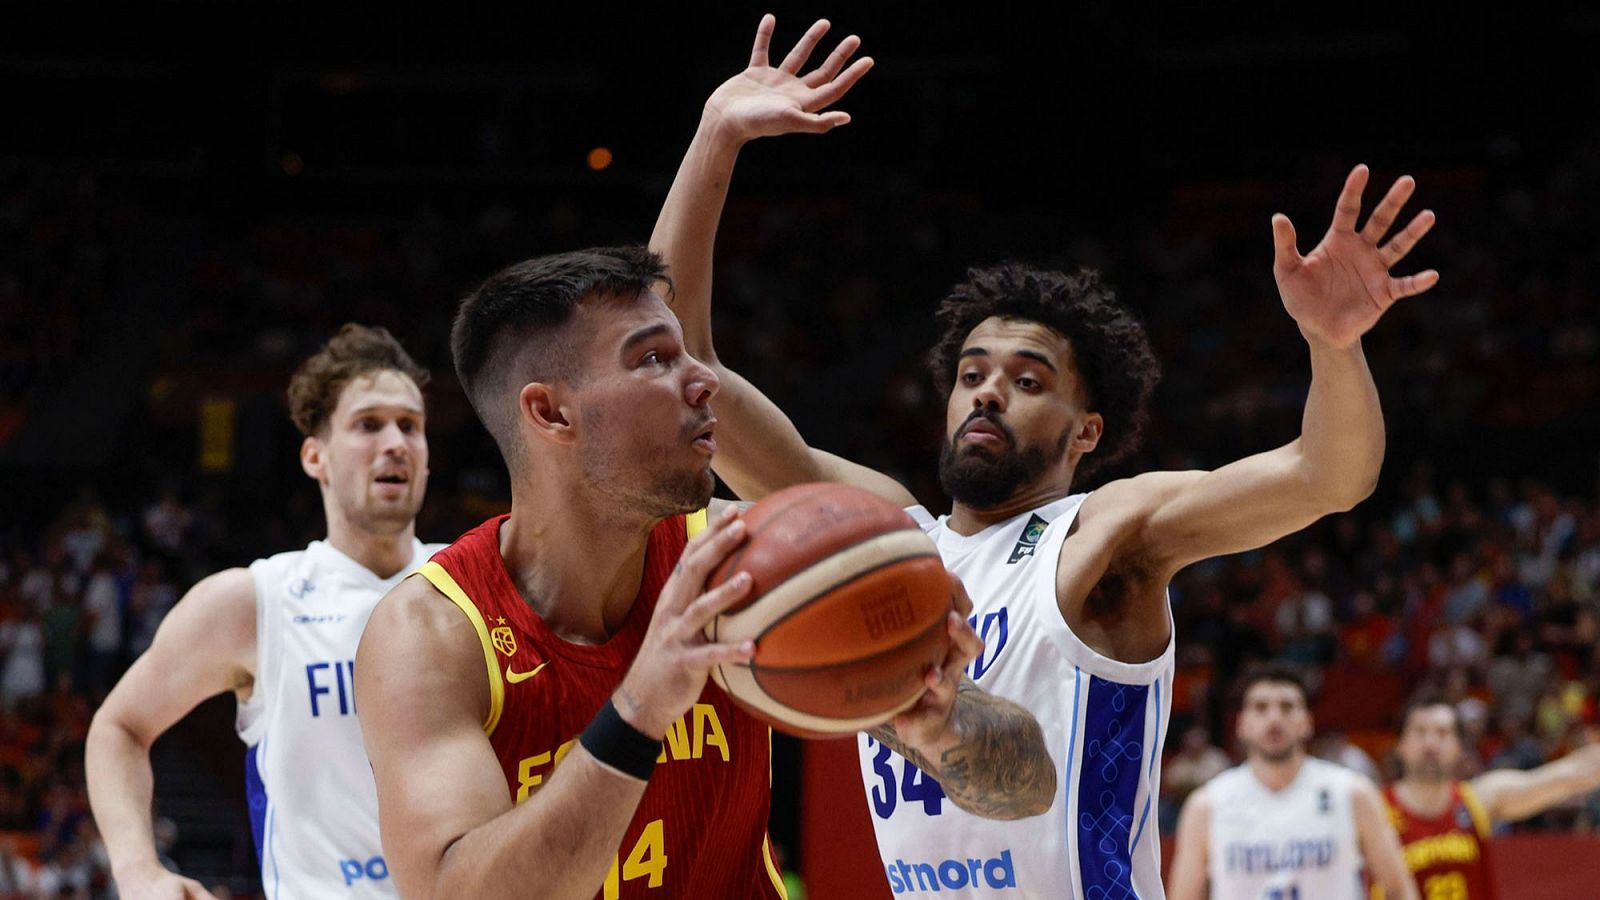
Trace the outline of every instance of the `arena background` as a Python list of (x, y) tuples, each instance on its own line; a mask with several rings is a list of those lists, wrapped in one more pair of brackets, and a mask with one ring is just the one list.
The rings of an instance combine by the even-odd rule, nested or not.
[[(1181, 662), (1168, 769), (1202, 764), (1204, 743), (1230, 746), (1227, 685), (1253, 657), (1301, 663), (1320, 683), (1319, 722), (1334, 756), (1356, 746), (1381, 765), (1400, 701), (1425, 681), (1452, 692), (1476, 723), (1474, 764), (1530, 766), (1588, 740), (1595, 726), (1600, 626), (1600, 315), (1600, 129), (1596, 129), (1598, 12), (1304, 7), (1262, 18), (1255, 10), (1096, 2), (1040, 15), (979, 6), (776, 7), (782, 46), (820, 15), (859, 35), (878, 66), (843, 104), (856, 121), (832, 135), (761, 142), (744, 151), (718, 248), (717, 313), (721, 354), (779, 400), (815, 444), (893, 472), (941, 509), (933, 467), (943, 411), (920, 362), (934, 334), (929, 310), (966, 266), (1005, 258), (1101, 268), (1148, 323), (1166, 372), (1145, 452), (1118, 471), (1215, 465), (1294, 435), (1308, 375), (1303, 342), (1278, 302), (1270, 274), (1269, 214), (1289, 212), (1309, 248), (1350, 165), (1369, 162), (1377, 184), (1409, 171), (1441, 223), (1405, 267), (1440, 269), (1440, 287), (1395, 309), (1365, 342), (1385, 403), (1391, 445), (1378, 493), (1358, 509), (1258, 553), (1193, 568), (1173, 584)], [(104, 869), (83, 797), (81, 740), (94, 706), (173, 601), (199, 576), (321, 535), (321, 504), (299, 469), (282, 393), (291, 367), (348, 319), (387, 326), (436, 374), (428, 393), (433, 476), (418, 535), (444, 541), (505, 505), (505, 474), (452, 377), (445, 334), (458, 297), (497, 266), (542, 252), (645, 239), (707, 94), (743, 65), (761, 7), (500, 9), (445, 3), (406, 13), (281, 6), (257, 12), (166, 4), (109, 12), (10, 7), (0, 42), (0, 560), (0, 869), (24, 857), (81, 896), (103, 896)], [(176, 826), (169, 855), (187, 872), (245, 895), (256, 890), (231, 699), (212, 700), (156, 747), (158, 814)], [(867, 891), (812, 825), (846, 813), (802, 801), (801, 745), (779, 744), (773, 834), (819, 898)], [(1593, 831), (1600, 817), (1594, 796), (1514, 830)], [(1593, 853), (1566, 864), (1594, 885)], [(1162, 820), (1169, 827), (1185, 786), (1174, 783)], [(97, 581), (117, 602), (86, 603)]]

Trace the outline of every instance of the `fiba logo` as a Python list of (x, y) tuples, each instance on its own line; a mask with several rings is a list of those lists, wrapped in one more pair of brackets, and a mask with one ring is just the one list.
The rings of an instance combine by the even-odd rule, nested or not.
[(870, 639), (876, 640), (888, 633), (910, 627), (915, 621), (915, 614), (912, 605), (904, 587), (898, 584), (894, 584), (860, 606), (863, 622)]

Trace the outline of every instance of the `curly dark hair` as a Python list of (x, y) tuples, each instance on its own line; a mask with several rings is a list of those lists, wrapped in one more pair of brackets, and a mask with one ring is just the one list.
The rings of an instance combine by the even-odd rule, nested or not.
[(293, 374), (287, 391), (291, 419), (304, 436), (319, 435), (328, 424), (344, 387), (357, 378), (381, 371), (395, 371), (411, 379), (419, 389), (425, 387), (430, 379), (429, 372), (414, 361), (387, 329), (348, 323), (315, 354), (304, 361)]
[(935, 318), (945, 331), (928, 358), (935, 380), (946, 395), (951, 390), (962, 347), (969, 333), (988, 317), (1033, 321), (1051, 328), (1068, 339), (1079, 376), (1088, 394), (1088, 407), (1106, 419), (1106, 428), (1092, 461), (1086, 457), (1078, 471), (1084, 474), (1122, 459), (1138, 448), (1149, 419), (1148, 400), (1160, 377), (1160, 367), (1152, 351), (1143, 324), (1120, 303), (1095, 269), (1080, 268), (1073, 274), (1035, 268), (1014, 262), (1004, 262), (990, 267), (968, 269), (967, 279), (953, 287), (940, 305)]

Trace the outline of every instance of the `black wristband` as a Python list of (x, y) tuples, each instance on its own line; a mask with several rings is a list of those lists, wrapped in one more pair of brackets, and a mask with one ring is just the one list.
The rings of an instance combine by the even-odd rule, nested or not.
[(579, 737), (579, 741), (591, 756), (604, 765), (641, 780), (648, 780), (662, 751), (663, 743), (640, 732), (620, 716), (612, 700), (608, 699)]

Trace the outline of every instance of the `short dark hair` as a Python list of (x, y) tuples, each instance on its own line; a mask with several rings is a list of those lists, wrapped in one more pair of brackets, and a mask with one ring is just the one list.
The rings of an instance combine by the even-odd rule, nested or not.
[(538, 257), (511, 265), (490, 276), (461, 302), (451, 332), (452, 357), (460, 382), (479, 417), (499, 445), (510, 465), (515, 446), (507, 392), (515, 375), (516, 387), (537, 379), (580, 379), (584, 373), (573, 355), (574, 341), (555, 338), (584, 302), (603, 297), (632, 300), (661, 283), (670, 294), (671, 285), (662, 257), (642, 246), (594, 248)]
[(1401, 712), (1399, 720), (1399, 733), (1403, 734), (1413, 714), (1426, 708), (1441, 707), (1451, 711), (1456, 735), (1464, 747), (1467, 743), (1465, 724), (1458, 708), (1441, 694), (1432, 690), (1425, 690), (1409, 698)]
[(990, 267), (968, 269), (966, 280), (954, 286), (939, 306), (936, 316), (945, 331), (928, 359), (937, 383), (946, 394), (953, 388), (955, 370), (964, 342), (972, 330), (990, 316), (1035, 322), (1055, 330), (1069, 341), (1077, 371), (1087, 392), (1087, 406), (1107, 419), (1107, 427), (1091, 462), (1087, 457), (1080, 467), (1082, 474), (1122, 459), (1138, 448), (1149, 418), (1149, 398), (1161, 375), (1143, 324), (1119, 302), (1094, 268), (1080, 268), (1073, 274), (1035, 268), (1014, 262), (1004, 262)]
[(1311, 690), (1305, 678), (1299, 670), (1289, 665), (1279, 662), (1270, 662), (1253, 666), (1246, 671), (1239, 681), (1235, 694), (1235, 705), (1242, 706), (1249, 691), (1259, 684), (1286, 684), (1294, 687), (1300, 692), (1305, 706), (1309, 709), (1312, 704)]
[(291, 378), (287, 392), (291, 418), (299, 431), (306, 436), (318, 435), (327, 427), (344, 387), (357, 378), (383, 371), (394, 371), (411, 379), (421, 389), (430, 381), (429, 372), (417, 364), (386, 328), (348, 323), (316, 353), (301, 363)]

